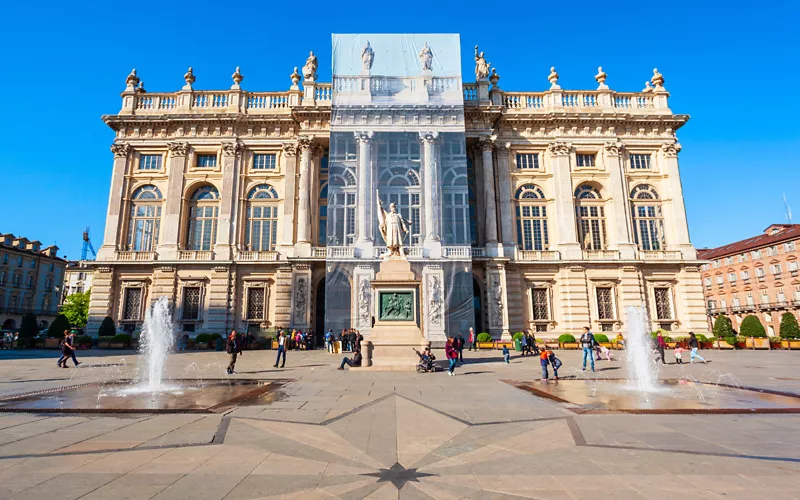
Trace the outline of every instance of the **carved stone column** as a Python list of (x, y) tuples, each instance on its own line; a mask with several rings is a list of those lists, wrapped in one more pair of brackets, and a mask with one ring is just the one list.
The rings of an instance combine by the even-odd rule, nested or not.
[(486, 301), (488, 312), (488, 329), (493, 338), (500, 338), (504, 340), (510, 339), (508, 327), (508, 317), (506, 279), (505, 267), (502, 265), (491, 265), (487, 267), (486, 282)]
[(181, 223), (180, 216), (183, 203), (183, 194), (184, 174), (186, 159), (190, 146), (184, 142), (172, 142), (168, 144), (170, 152), (167, 172), (168, 176), (167, 191), (164, 195), (166, 199), (161, 224), (161, 235), (158, 248), (159, 258), (163, 260), (177, 260)]
[(356, 194), (357, 200), (357, 232), (356, 247), (360, 249), (362, 257), (371, 258), (372, 254), (373, 241), (371, 228), (372, 224), (372, 204), (378, 201), (373, 199), (372, 166), (372, 140), (375, 132), (354, 132), (358, 147), (357, 166), (357, 183), (358, 189)]
[(497, 255), (498, 245), (496, 202), (494, 182), (494, 174), (492, 152), (494, 148), (494, 140), (489, 137), (485, 137), (478, 143), (482, 153), (483, 174), (483, 178), (485, 194), (484, 201), (484, 208), (485, 236), (487, 251), (490, 255)]
[(621, 144), (609, 142), (604, 145), (605, 159), (605, 165), (610, 174), (609, 186), (614, 203), (612, 207), (613, 229), (612, 249), (617, 249), (622, 259), (628, 260), (636, 258), (636, 247), (632, 239), (627, 183), (625, 182), (624, 169), (621, 159)]
[(355, 304), (354, 312), (355, 316), (352, 322), (357, 330), (368, 339), (372, 326), (373, 310), (374, 292), (371, 285), (371, 281), (375, 278), (375, 272), (372, 265), (357, 265), (353, 272), (353, 280), (354, 286), (352, 292), (352, 304)]
[(296, 206), (296, 189), (297, 181), (296, 177), (297, 167), (297, 153), (298, 145), (294, 142), (286, 142), (282, 144), (282, 164), (284, 171), (284, 200), (282, 212), (282, 226), (280, 248), (282, 254), (293, 256), (294, 250), (295, 222)]
[(299, 138), (298, 143), (298, 147), (300, 151), (300, 160), (298, 186), (297, 236), (296, 256), (310, 256), (311, 241), (310, 234), (310, 171), (312, 167), (312, 151), (314, 147), (313, 137), (304, 136)]
[(422, 147), (422, 179), (423, 187), (424, 239), (423, 243), (430, 257), (441, 257), (440, 218), (440, 208), (441, 200), (437, 149), (439, 138), (439, 131), (430, 131), (428, 132), (418, 132)]
[(115, 253), (124, 242), (118, 241), (121, 237), (120, 230), (124, 225), (124, 217), (122, 217), (123, 194), (125, 187), (125, 177), (131, 152), (130, 144), (125, 143), (114, 143), (111, 147), (114, 159), (108, 208), (103, 242), (97, 256), (97, 261), (111, 260), (115, 259)]
[(306, 330), (309, 328), (310, 318), (310, 300), (311, 270), (308, 264), (294, 264), (292, 271), (291, 322), (291, 327)]
[(513, 249), (516, 245), (516, 237), (514, 229), (515, 218), (512, 205), (512, 191), (510, 175), (510, 143), (507, 143), (503, 146), (498, 146), (496, 150), (498, 161), (498, 186), (501, 240), (504, 246), (504, 255), (509, 257), (513, 255)]
[(662, 171), (667, 177), (665, 184), (668, 191), (667, 195), (671, 198), (669, 218), (665, 218), (665, 225), (669, 228), (667, 238), (667, 248), (673, 250), (680, 250), (684, 259), (696, 260), (696, 251), (690, 241), (684, 201), (677, 156), (681, 148), (678, 143), (661, 145), (661, 161)]
[(557, 234), (555, 239), (562, 258), (569, 259), (582, 259), (582, 252), (578, 242), (572, 184), (570, 168), (570, 156), (572, 149), (572, 144), (556, 141), (548, 145), (548, 150), (551, 160), (554, 190), (556, 225)]
[(445, 294), (444, 273), (441, 264), (427, 264), (422, 271), (422, 287), (421, 294), (423, 317), (423, 327), (426, 338), (432, 342), (440, 343), (446, 341), (445, 324)]
[(220, 205), (217, 229), (217, 241), (214, 249), (216, 260), (228, 261), (232, 258), (232, 248), (234, 229), (232, 222), (237, 190), (236, 185), (242, 162), (244, 149), (241, 143), (235, 141), (222, 144), (223, 157), (222, 162), (222, 189), (220, 195)]

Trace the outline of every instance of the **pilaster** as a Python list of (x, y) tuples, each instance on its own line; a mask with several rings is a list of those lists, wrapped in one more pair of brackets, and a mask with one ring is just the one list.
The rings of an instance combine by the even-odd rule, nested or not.
[(583, 266), (572, 265), (561, 269), (557, 281), (556, 295), (558, 299), (554, 308), (557, 324), (556, 330), (560, 333), (573, 333), (590, 324), (590, 296), (592, 292), (589, 288), (589, 284), (586, 278), (585, 270)]
[(578, 242), (570, 165), (570, 154), (572, 150), (572, 144), (559, 141), (548, 144), (548, 150), (552, 166), (553, 184), (555, 192), (553, 194), (555, 207), (556, 227), (557, 232), (556, 245), (564, 259), (582, 259), (582, 253), (581, 248)]
[(232, 222), (237, 189), (236, 183), (243, 156), (243, 145), (237, 141), (223, 144), (222, 149), (223, 154), (222, 161), (222, 190), (220, 198), (220, 207), (217, 225), (217, 240), (214, 250), (216, 259), (226, 261), (232, 259), (232, 245), (235, 227)]
[[(232, 321), (233, 304), (235, 304), (235, 293), (236, 271), (225, 265), (212, 267), (210, 278), (207, 284), (206, 299), (205, 303), (206, 309), (204, 317), (204, 330), (211, 333), (229, 333), (230, 329), (234, 328)], [(246, 303), (241, 306), (246, 309)]]
[(423, 317), (423, 330), (426, 338), (433, 343), (438, 343), (445, 342), (447, 338), (445, 330), (445, 286), (443, 270), (441, 264), (427, 264), (422, 271), (422, 294), (421, 294)]
[(693, 260), (697, 258), (696, 251), (689, 240), (689, 233), (677, 155), (681, 148), (678, 143), (662, 145), (660, 153), (663, 171), (666, 176), (665, 182), (671, 201), (669, 205), (670, 209), (670, 219), (667, 224), (671, 238), (667, 242), (667, 250), (680, 250), (684, 259)]
[(504, 248), (512, 249), (516, 244), (516, 236), (514, 233), (514, 225), (515, 217), (513, 213), (512, 202), (510, 171), (511, 166), (509, 161), (511, 143), (507, 143), (503, 146), (498, 146), (496, 150), (498, 169), (499, 213), (500, 217), (500, 233)]
[(275, 299), (274, 321), (273, 326), (280, 328), (285, 328), (291, 324), (292, 316), (292, 268), (288, 265), (283, 265), (278, 268), (275, 286)]
[(113, 311), (115, 292), (114, 268), (109, 265), (99, 265), (93, 269), (92, 284), (92, 292), (90, 295), (90, 300), (86, 330), (87, 335), (97, 335), (101, 324), (104, 318), (108, 316), (114, 317)]
[(613, 239), (610, 247), (619, 251), (621, 259), (628, 260), (636, 258), (636, 246), (632, 239), (630, 215), (630, 204), (628, 200), (628, 191), (623, 170), (623, 165), (620, 158), (622, 145), (614, 142), (609, 142), (604, 145), (605, 165), (610, 174), (609, 185), (613, 202), (611, 208), (613, 212)]
[(358, 149), (357, 158), (357, 178), (358, 190), (356, 194), (357, 202), (357, 237), (355, 245), (361, 252), (362, 257), (372, 257), (373, 241), (371, 228), (372, 220), (373, 189), (372, 174), (372, 142), (374, 135), (373, 131), (354, 132)]
[(427, 132), (419, 132), (419, 137), (422, 144), (422, 157), (423, 167), (422, 171), (424, 224), (424, 246), (429, 257), (434, 258), (441, 258), (440, 220), (441, 188), (439, 184), (438, 146), (439, 142), (439, 131), (429, 131)]
[(311, 276), (312, 272), (308, 264), (304, 263), (294, 264), (292, 271), (291, 314), (291, 328), (296, 328), (304, 331), (310, 329), (310, 290)]
[(164, 211), (161, 222), (161, 235), (158, 248), (159, 257), (163, 260), (177, 260), (178, 256), (179, 240), (181, 223), (180, 216), (183, 203), (183, 190), (185, 163), (189, 148), (188, 144), (183, 142), (172, 142), (168, 144), (169, 150), (167, 191), (165, 195)]
[(298, 148), (300, 151), (300, 174), (298, 178), (298, 194), (297, 227), (297, 244), (295, 247), (295, 256), (302, 257), (310, 257), (311, 253), (310, 220), (310, 171), (312, 167), (312, 156), (315, 145), (312, 136), (304, 136), (299, 138), (298, 143)]
[(510, 339), (507, 301), (506, 271), (503, 265), (492, 264), (487, 266), (486, 285), (487, 296), (486, 300), (488, 316), (489, 333), (495, 338), (500, 338), (504, 340)]
[(125, 186), (125, 176), (128, 166), (128, 162), (132, 152), (130, 145), (126, 143), (114, 143), (111, 147), (114, 158), (108, 208), (103, 243), (98, 252), (97, 260), (102, 261), (114, 260), (116, 251), (120, 244), (120, 228), (123, 227), (124, 220), (121, 216), (124, 190)]
[(372, 265), (357, 265), (353, 272), (353, 286), (351, 303), (354, 304), (354, 320), (355, 328), (366, 338), (368, 338), (372, 327), (374, 293), (371, 284), (375, 277), (375, 271)]
[(282, 209), (281, 234), (281, 239), (279, 249), (282, 255), (294, 256), (295, 219), (297, 198), (296, 193), (297, 182), (296, 178), (297, 166), (297, 153), (298, 145), (294, 142), (285, 142), (282, 146), (282, 166), (284, 170), (284, 200)]
[(483, 184), (485, 192), (484, 209), (485, 238), (486, 242), (487, 254), (491, 256), (498, 256), (501, 250), (498, 242), (496, 200), (494, 183), (495, 179), (494, 174), (492, 152), (494, 148), (494, 141), (492, 137), (485, 137), (480, 140), (479, 145), (482, 155)]

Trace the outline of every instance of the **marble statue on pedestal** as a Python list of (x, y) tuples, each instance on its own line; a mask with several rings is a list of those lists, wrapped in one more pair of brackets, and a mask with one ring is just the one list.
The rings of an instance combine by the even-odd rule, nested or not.
[(403, 241), (405, 237), (410, 231), (409, 227), (412, 223), (412, 221), (404, 219), (397, 211), (395, 203), (391, 203), (389, 207), (389, 211), (384, 210), (383, 205), (376, 190), (376, 195), (378, 202), (378, 211), (379, 229), (389, 251), (389, 256), (403, 256)]
[(374, 60), (374, 52), (370, 45), (369, 41), (367, 41), (365, 46), (362, 50), (361, 56), (362, 62), (362, 74), (369, 74)]
[(420, 60), (422, 67), (422, 72), (432, 71), (432, 62), (433, 54), (431, 48), (426, 41), (418, 56)]
[(487, 79), (489, 74), (491, 63), (487, 63), (483, 52), (479, 52), (477, 44), (475, 47), (475, 59), (476, 65), (475, 67), (476, 81), (481, 81)]
[(310, 54), (305, 64), (302, 69), (303, 76), (305, 80), (316, 81), (316, 73), (318, 65), (318, 61), (316, 56), (314, 55), (313, 51), (310, 51)]

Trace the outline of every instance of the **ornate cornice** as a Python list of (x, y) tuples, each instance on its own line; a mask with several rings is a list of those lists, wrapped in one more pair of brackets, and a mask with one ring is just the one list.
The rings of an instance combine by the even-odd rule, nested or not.
[(548, 144), (548, 150), (552, 155), (557, 156), (567, 156), (571, 154), (572, 148), (572, 144), (567, 142), (561, 141), (555, 141)]
[(127, 143), (113, 143), (110, 148), (115, 157), (120, 158), (124, 158), (128, 156), (131, 146)]
[(181, 142), (178, 141), (174, 142), (169, 142), (167, 145), (170, 152), (173, 157), (184, 157), (188, 154), (189, 146), (188, 142)]

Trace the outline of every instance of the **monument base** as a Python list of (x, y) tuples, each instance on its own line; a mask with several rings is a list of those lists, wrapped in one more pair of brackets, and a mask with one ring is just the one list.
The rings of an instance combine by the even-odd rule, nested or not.
[[(421, 350), (430, 345), (429, 341), (425, 339), (417, 322), (419, 281), (414, 273), (408, 260), (401, 256), (391, 256), (381, 262), (379, 271), (371, 284), (376, 298), (375, 323), (370, 332), (369, 337), (362, 345), (363, 366), (373, 370), (399, 371), (414, 370), (419, 362), (419, 358), (413, 349)], [(410, 294), (413, 298), (412, 316), (401, 319), (392, 318), (381, 306), (382, 295), (393, 294), (399, 295)]]

